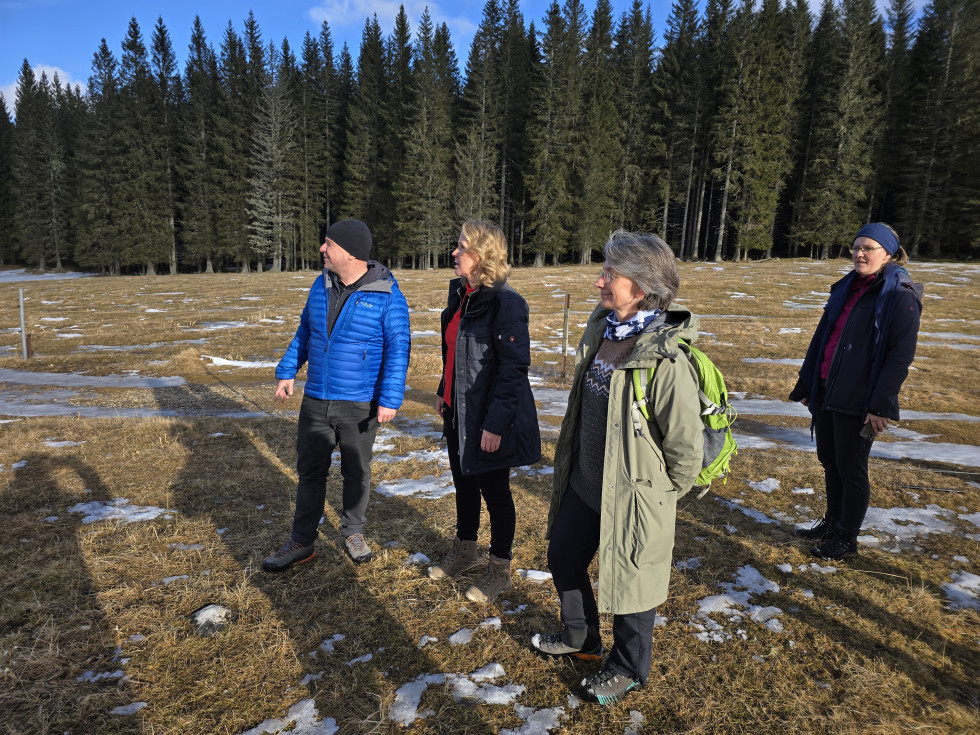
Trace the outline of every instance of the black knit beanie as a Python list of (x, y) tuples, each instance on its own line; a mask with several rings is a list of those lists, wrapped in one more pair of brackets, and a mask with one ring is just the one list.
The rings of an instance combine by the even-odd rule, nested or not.
[(324, 238), (328, 238), (359, 260), (367, 261), (372, 247), (372, 237), (369, 229), (363, 222), (356, 220), (341, 220), (330, 226), (324, 234)]

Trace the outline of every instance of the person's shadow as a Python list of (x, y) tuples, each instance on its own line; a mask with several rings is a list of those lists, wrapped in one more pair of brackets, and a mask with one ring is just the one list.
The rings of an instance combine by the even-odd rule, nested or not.
[[(212, 602), (232, 609), (237, 619), (221, 635), (203, 644), (187, 631), (176, 644), (200, 652), (202, 645), (215, 656), (197, 654), (192, 677), (202, 692), (239, 691), (236, 700), (253, 704), (252, 727), (267, 718), (281, 717), (292, 704), (313, 696), (321, 718), (335, 717), (341, 732), (360, 732), (370, 723), (380, 726), (391, 703), (386, 693), (423, 674), (455, 672), (418, 645), (423, 635), (436, 636), (445, 647), (448, 636), (463, 626), (475, 627), (487, 614), (479, 605), (438, 627), (429, 622), (427, 613), (446, 603), (447, 589), (427, 579), (424, 566), (401, 564), (393, 569), (388, 555), (443, 549), (447, 539), (409, 501), (371, 494), (366, 532), (375, 552), (375, 561), (355, 566), (343, 552), (338, 529), (342, 487), (337, 457), (331, 467), (315, 559), (274, 575), (261, 570), (262, 560), (288, 540), (295, 503), (296, 417), (302, 393), (299, 388), (284, 412), (247, 420), (203, 415), (172, 422), (168, 434), (184, 464), (171, 486), (172, 501), (179, 514), (205, 533), (218, 533), (227, 554), (222, 569), (210, 569), (210, 599), (195, 598), (185, 604), (187, 614), (196, 606)], [(237, 404), (197, 384), (194, 397), (203, 411), (239, 413), (257, 408), (244, 400)], [(469, 732), (489, 732), (478, 707), (453, 708), (453, 725)], [(213, 702), (199, 701), (196, 721), (217, 728), (228, 706), (217, 696)], [(443, 709), (453, 701), (447, 693), (426, 696), (420, 710), (432, 699)], [(158, 398), (162, 405), (174, 401), (173, 389), (165, 389)], [(397, 418), (387, 426), (398, 430)]]
[[(4, 533), (0, 535), (0, 638), (4, 643), (0, 693), (0, 711), (4, 712), (2, 726), (8, 733), (31, 733), (98, 732), (110, 710), (134, 703), (130, 693), (119, 687), (126, 659), (142, 647), (141, 639), (122, 636), (100, 603), (100, 591), (89, 568), (99, 554), (98, 526), (83, 524), (84, 514), (67, 510), (81, 503), (104, 503), (112, 500), (98, 473), (67, 448), (47, 452), (35, 450), (17, 460), (25, 464), (0, 476), (0, 514), (4, 519)], [(139, 720), (134, 718), (128, 732), (143, 732)]]

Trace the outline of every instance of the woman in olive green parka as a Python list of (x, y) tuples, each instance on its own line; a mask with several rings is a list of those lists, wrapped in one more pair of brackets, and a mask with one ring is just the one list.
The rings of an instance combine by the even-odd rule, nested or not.
[[(698, 319), (685, 309), (671, 305), (680, 284), (672, 251), (656, 236), (618, 231), (606, 242), (604, 270), (595, 284), (600, 291), (600, 304), (591, 315), (577, 351), (574, 378), (555, 453), (552, 503), (548, 521), (549, 563), (562, 606), (563, 629), (555, 634), (534, 636), (533, 643), (542, 653), (598, 660), (604, 654), (599, 633), (598, 612), (613, 613), (614, 645), (602, 670), (583, 681), (584, 694), (606, 705), (645, 683), (649, 673), (655, 608), (667, 598), (678, 499), (690, 490), (703, 464), (702, 425), (695, 372), (677, 339), (692, 343), (697, 337)], [(648, 368), (656, 368), (645, 392), (650, 420), (644, 420), (635, 406), (632, 370), (642, 370), (644, 385)], [(598, 605), (586, 570), (597, 552), (599, 556)]]

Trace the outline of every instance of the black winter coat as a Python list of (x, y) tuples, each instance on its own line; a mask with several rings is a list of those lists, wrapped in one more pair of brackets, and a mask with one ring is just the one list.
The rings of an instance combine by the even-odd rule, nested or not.
[[(532, 464), (540, 460), (540, 435), (535, 405), (528, 378), (530, 362), (529, 309), (524, 299), (506, 282), (480, 288), (469, 297), (460, 320), (455, 354), (452, 404), (458, 417), (457, 426), (452, 426), (452, 410), (446, 411), (444, 431), (458, 430), (461, 470), (466, 476), (498, 469)], [(450, 282), (447, 307), (441, 314), (443, 368), (446, 363), (446, 328), (459, 308), (465, 289), (461, 278)], [(501, 436), (501, 443), (497, 452), (484, 452), (480, 447), (483, 429)], [(443, 396), (444, 378), (440, 383), (437, 394)]]
[[(888, 315), (882, 313), (885, 278), (879, 277), (860, 298), (849, 315), (833, 357), (822, 398), (812, 387), (817, 385), (824, 345), (838, 315), (826, 308), (811, 341), (798, 381), (789, 397), (794, 402), (808, 397), (811, 415), (822, 409), (863, 417), (868, 413), (894, 420), (899, 420), (898, 394), (915, 354), (922, 304), (922, 286), (911, 281), (904, 269), (895, 264), (887, 264), (881, 276), (891, 275), (898, 282)], [(835, 301), (835, 291), (839, 288), (849, 288), (854, 274), (850, 274), (831, 286), (831, 303)], [(885, 324), (884, 333), (879, 334), (879, 324)]]

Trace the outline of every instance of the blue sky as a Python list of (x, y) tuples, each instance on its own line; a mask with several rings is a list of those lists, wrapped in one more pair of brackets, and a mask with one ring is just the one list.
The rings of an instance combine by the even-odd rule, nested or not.
[[(259, 0), (251, 2), (243, 0), (90, 0), (0, 0), (0, 90), (6, 99), (9, 112), (13, 113), (15, 84), (24, 57), (38, 72), (45, 69), (50, 79), (56, 70), (62, 82), (85, 85), (94, 55), (103, 37), (117, 58), (131, 17), (136, 16), (147, 45), (158, 16), (162, 16), (182, 65), (195, 15), (200, 14), (209, 41), (217, 48), (229, 20), (239, 33), (250, 9), (254, 12), (265, 42), (274, 41), (278, 46), (285, 36), (297, 52), (307, 30), (316, 35), (324, 19), (329, 23), (337, 52), (346, 40), (355, 60), (365, 19), (376, 13), (385, 36), (390, 34), (399, 5), (404, 5), (414, 33), (425, 6), (435, 22), (448, 24), (461, 68), (465, 62), (472, 36), (481, 18), (485, 0)], [(549, 0), (520, 0), (525, 19), (540, 27)], [(663, 21), (670, 7), (670, 0), (649, 0), (658, 36), (663, 32)], [(616, 16), (631, 5), (631, 0), (611, 0)], [(584, 0), (589, 15), (595, 7), (595, 0)]]
[[(182, 66), (195, 14), (200, 14), (209, 41), (217, 48), (229, 20), (239, 33), (249, 10), (253, 10), (266, 43), (273, 40), (278, 46), (285, 36), (298, 52), (305, 32), (318, 33), (322, 20), (328, 20), (337, 51), (346, 40), (355, 60), (365, 19), (376, 13), (384, 34), (390, 34), (399, 5), (404, 5), (414, 33), (425, 6), (436, 23), (447, 23), (462, 70), (475, 29), (481, 18), (485, 0), (345, 0), (196, 0), (87, 0), (0, 0), (0, 89), (6, 100), (8, 111), (13, 113), (15, 84), (24, 57), (39, 74), (44, 69), (50, 79), (56, 71), (61, 81), (85, 86), (93, 57), (103, 37), (117, 58), (130, 18), (136, 16), (147, 45), (158, 16), (162, 16)], [(540, 29), (549, 0), (520, 0), (526, 23), (533, 20)], [(648, 0), (659, 42), (672, 0)], [(631, 0), (611, 0), (616, 18), (631, 5)], [(586, 11), (591, 16), (595, 0), (584, 0)], [(819, 0), (809, 0), (815, 12), (819, 7)], [(921, 8), (926, 0), (914, 0), (915, 6)], [(885, 0), (878, 0), (879, 7), (885, 7)]]

